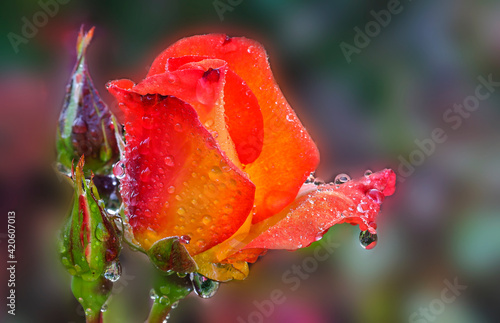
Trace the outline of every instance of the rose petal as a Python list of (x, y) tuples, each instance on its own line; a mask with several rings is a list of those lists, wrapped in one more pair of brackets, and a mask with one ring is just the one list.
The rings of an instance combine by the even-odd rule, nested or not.
[(212, 136), (201, 124), (194, 109), (189, 105), (175, 97), (156, 95), (141, 95), (118, 87), (112, 81), (108, 86), (108, 90), (124, 105), (126, 137), (127, 144), (123, 161), (125, 165), (126, 175), (121, 181), (121, 192), (129, 221), (134, 231), (135, 237), (146, 251), (157, 240), (167, 237), (188, 235), (191, 239), (186, 247), (191, 255), (195, 255), (226, 240), (238, 230), (248, 217), (252, 207), (255, 187), (248, 179), (222, 152)]
[(258, 158), (244, 169), (257, 187), (255, 201), (257, 208), (252, 222), (256, 223), (270, 217), (280, 211), (287, 205), (293, 201), (302, 184), (310, 173), (315, 169), (319, 161), (319, 153), (315, 145), (284, 97), (274, 79), (268, 62), (266, 53), (260, 44), (245, 38), (230, 38), (222, 34), (213, 34), (185, 38), (178, 41), (161, 53), (154, 61), (148, 75), (153, 75), (164, 71), (168, 58), (193, 55), (217, 58), (226, 61), (231, 69), (246, 82), (251, 91), (255, 94), (262, 112), (264, 124), (264, 143), (262, 151)]
[(251, 239), (251, 242), (244, 248), (286, 249), (293, 250), (307, 246), (321, 238), (326, 231), (335, 224), (347, 222), (353, 224), (358, 224), (362, 231), (367, 230), (376, 233), (376, 220), (383, 198), (394, 193), (396, 176), (392, 170), (387, 169), (340, 185), (331, 184), (321, 185), (316, 190), (307, 192), (299, 197), (282, 212), (254, 226), (245, 240)]
[[(254, 162), (260, 154), (263, 148), (264, 132), (263, 118), (257, 98), (250, 89), (245, 81), (230, 69), (227, 72), (224, 90), (224, 109), (226, 117), (227, 128), (235, 146), (240, 161), (244, 164), (248, 164)], [(165, 64), (165, 71), (155, 69), (155, 75), (161, 75), (168, 71), (172, 72), (181, 69), (192, 68), (191, 63), (207, 60), (207, 56), (184, 56), (178, 57), (168, 58)], [(180, 98), (197, 108), (192, 102), (178, 95), (172, 94)], [(150, 77), (153, 77), (150, 72)]]

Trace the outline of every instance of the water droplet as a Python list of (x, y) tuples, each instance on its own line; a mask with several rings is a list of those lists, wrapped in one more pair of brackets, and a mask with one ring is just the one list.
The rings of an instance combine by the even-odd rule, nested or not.
[(205, 240), (201, 239), (200, 238), (197, 242), (197, 244), (199, 248), (203, 248), (205, 245)]
[(209, 172), (209, 176), (211, 180), (218, 180), (220, 175), (222, 174), (222, 170), (217, 166), (213, 166)]
[(207, 225), (212, 221), (212, 217), (208, 215), (207, 215), (203, 217), (202, 222), (206, 225)]
[(86, 133), (88, 129), (87, 124), (84, 120), (80, 118), (76, 118), (73, 123), (72, 126), (72, 131), (75, 133), (81, 134), (82, 133)]
[(160, 299), (158, 300), (160, 304), (164, 305), (168, 305), (170, 302), (170, 298), (169, 300), (168, 296), (164, 295), (158, 298)]
[(192, 280), (193, 287), (197, 295), (203, 298), (209, 298), (215, 295), (219, 287), (219, 282), (209, 279), (199, 274), (195, 273), (191, 273), (190, 276), (191, 282)]
[(171, 305), (172, 310), (173, 309), (174, 309), (178, 307), (179, 303), (179, 301), (177, 301), (175, 302)]
[(108, 310), (108, 306), (105, 302), (105, 305), (104, 303), (101, 309), (101, 312), (106, 312)]
[(372, 174), (374, 173), (370, 170), (366, 170), (364, 174), (365, 177), (367, 177), (371, 175)]
[(180, 242), (184, 244), (189, 244), (191, 239), (192, 238), (188, 235), (183, 235), (179, 237), (179, 242)]
[(343, 184), (351, 180), (350, 176), (346, 174), (343, 173), (338, 175), (335, 178), (334, 183), (338, 185)]
[(86, 310), (85, 308), (85, 315), (87, 316), (91, 316), (93, 314), (93, 310), (91, 308), (87, 308)]
[(142, 121), (143, 119), (143, 127), (147, 129), (152, 129), (153, 127), (153, 122), (151, 117), (149, 116), (143, 116)]
[(371, 233), (367, 230), (363, 231), (361, 231), (360, 234), (359, 239), (362, 247), (368, 250), (373, 248), (375, 247), (377, 243), (378, 237), (376, 233)]
[(380, 204), (382, 203), (385, 197), (383, 193), (376, 189), (370, 189), (366, 194), (367, 197), (374, 202)]
[(186, 212), (184, 208), (180, 207), (179, 209), (178, 207), (177, 214), (182, 215), (184, 215)]
[(118, 179), (122, 179), (125, 175), (125, 169), (123, 165), (123, 163), (119, 162), (113, 166), (113, 172), (114, 176)]
[(306, 179), (304, 183), (305, 184), (310, 184), (314, 183), (315, 179), (316, 179), (315, 172), (311, 172), (307, 178)]
[(175, 186), (171, 186), (167, 189), (168, 193), (173, 194), (175, 191)]
[(104, 242), (108, 240), (110, 236), (110, 234), (106, 229), (105, 225), (101, 222), (97, 224), (95, 232), (96, 239), (102, 242)]
[(157, 300), (155, 299), (159, 297), (158, 296), (155, 291), (154, 288), (152, 288), (149, 293), (150, 299), (155, 300)]
[(121, 265), (119, 262), (115, 261), (113, 261), (106, 269), (104, 273), (104, 277), (112, 282), (116, 282), (120, 278), (122, 271)]
[(144, 182), (148, 182), (150, 179), (151, 172), (148, 166), (141, 172), (140, 176), (140, 180)]
[(179, 132), (182, 132), (183, 130), (182, 125), (180, 123), (176, 123), (174, 127), (175, 130)]
[(209, 119), (204, 123), (205, 127), (206, 127), (208, 128), (212, 126), (214, 123), (213, 119)]
[(166, 158), (165, 156), (165, 164), (170, 167), (173, 167), (175, 165), (174, 160), (175, 159), (171, 156), (167, 156)]

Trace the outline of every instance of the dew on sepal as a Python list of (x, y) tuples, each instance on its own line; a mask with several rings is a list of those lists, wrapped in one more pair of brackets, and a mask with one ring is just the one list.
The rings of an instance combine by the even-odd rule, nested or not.
[(197, 295), (203, 298), (209, 298), (214, 296), (218, 290), (219, 286), (219, 282), (212, 280), (201, 275), (196, 273), (191, 273), (190, 278), (192, 282), (193, 288)]
[(360, 243), (362, 247), (368, 250), (373, 248), (376, 246), (378, 238), (377, 234), (369, 232), (369, 230), (364, 230), (366, 231), (361, 231), (359, 237)]
[(351, 180), (350, 176), (346, 174), (343, 173), (338, 175), (335, 178), (334, 183), (338, 185), (343, 184)]
[(157, 295), (155, 290), (152, 288), (149, 293), (149, 295), (150, 299), (155, 300), (158, 298), (158, 295)]
[(191, 240), (191, 237), (188, 235), (183, 235), (179, 237), (179, 242), (185, 244), (189, 244)]
[(158, 302), (162, 305), (166, 305), (170, 304), (170, 300), (168, 296), (164, 295), (163, 294), (160, 298), (159, 296)]
[(110, 234), (103, 223), (101, 222), (102, 223), (98, 223), (95, 230), (95, 235), (98, 241), (105, 242), (110, 239)]
[(118, 261), (113, 261), (106, 269), (104, 273), (104, 278), (112, 282), (114, 282), (118, 281), (121, 275), (122, 271), (121, 265)]

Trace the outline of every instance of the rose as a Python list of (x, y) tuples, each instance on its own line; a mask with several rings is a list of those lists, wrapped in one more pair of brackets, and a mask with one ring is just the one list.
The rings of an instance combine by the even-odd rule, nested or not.
[[(193, 259), (195, 271), (215, 280), (242, 279), (248, 275), (248, 262), (253, 262), (268, 249), (295, 249), (309, 245), (336, 223), (349, 222), (375, 234), (375, 220), (383, 198), (394, 193), (395, 175), (390, 169), (345, 184), (303, 185), (309, 174), (314, 171), (319, 161), (319, 154), (314, 143), (285, 99), (274, 79), (264, 50), (260, 44), (245, 38), (231, 38), (218, 33), (182, 39), (169, 47), (155, 59), (146, 78), (137, 85), (128, 79), (109, 82), (107, 88), (117, 99), (123, 111), (126, 143), (122, 159), (125, 171), (121, 184), (121, 192), (134, 243), (146, 251), (155, 249), (154, 254), (165, 260), (163, 269), (177, 269), (172, 259)], [(168, 259), (157, 252), (168, 245)], [(168, 244), (154, 247), (166, 239), (170, 239)]]

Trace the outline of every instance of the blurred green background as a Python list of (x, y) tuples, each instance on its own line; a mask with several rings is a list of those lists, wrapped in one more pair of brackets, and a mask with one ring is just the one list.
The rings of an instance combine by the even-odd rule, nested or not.
[[(55, 236), (71, 200), (71, 188), (59, 181), (52, 169), (56, 123), (75, 56), (74, 44), (80, 25), (96, 26), (95, 37), (88, 51), (89, 68), (99, 92), (111, 107), (114, 103), (103, 87), (106, 81), (124, 77), (140, 81), (156, 54), (176, 39), (194, 34), (219, 32), (256, 39), (266, 47), (277, 82), (320, 148), (323, 158), (317, 174), (329, 181), (342, 171), (358, 178), (367, 169), (393, 168), (404, 181), (398, 182), (396, 194), (385, 202), (379, 222), (379, 244), (370, 252), (359, 247), (359, 228), (341, 224), (331, 229), (326, 238), (339, 244), (334, 253), (294, 290), (282, 278), (283, 273), (312, 256), (317, 244), (297, 252), (270, 252), (253, 266), (248, 280), (222, 285), (217, 295), (207, 301), (192, 295), (172, 312), (171, 322), (261, 322), (255, 302), (263, 303), (275, 288), (282, 291), (286, 300), (262, 321), (279, 323), (362, 322), (419, 322), (482, 323), (500, 321), (500, 108), (500, 87), (493, 87), (493, 93), (455, 127), (443, 117), (448, 111), (474, 93), (480, 76), (500, 81), (500, 2), (483, 0), (401, 1), (388, 23), (377, 30), (374, 15), (398, 1), (346, 1), (250, 0), (192, 1), (101, 1), (61, 0), (55, 13), (39, 26), (35, 34), (13, 47), (8, 35), (12, 33), (22, 36), (23, 25), (38, 15), (48, 1), (3, 1), (0, 7), (0, 175), (0, 251), (2, 262), (7, 256), (7, 211), (17, 212), (17, 316), (8, 316), (5, 304), (0, 307), (0, 322), (84, 322), (83, 311), (70, 293), (68, 274), (63, 271), (55, 254)], [(150, 274), (144, 256), (125, 249), (122, 256), (124, 272), (116, 287), (106, 314), (115, 322), (143, 322), (149, 310)], [(354, 45), (357, 26), (362, 30), (372, 27), (370, 42), (347, 60), (340, 46), (342, 42)], [(426, 156), (414, 141), (426, 141), (437, 127), (443, 129), (447, 137)], [(440, 307), (441, 291), (453, 280), (468, 287), (454, 300)], [(0, 270), (0, 293), (7, 298), (7, 270)], [(401, 160), (412, 161), (417, 164), (411, 174)], [(214, 4), (226, 5), (221, 17)], [(429, 309), (430, 318), (420, 314), (419, 309)]]

